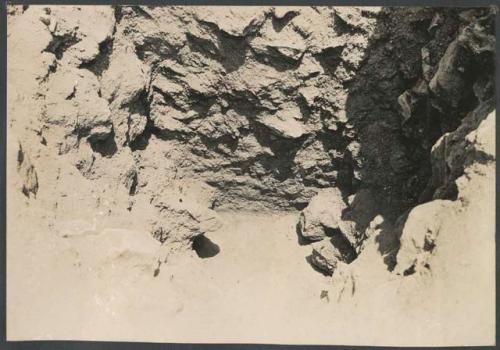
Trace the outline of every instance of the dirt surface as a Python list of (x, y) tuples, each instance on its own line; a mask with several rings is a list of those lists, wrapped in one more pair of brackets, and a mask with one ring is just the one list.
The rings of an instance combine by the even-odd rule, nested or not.
[[(485, 295), (484, 290), (493, 290), (494, 267), (490, 263), (495, 251), (487, 242), (492, 239), (487, 222), (494, 217), (491, 202), (486, 202), (455, 222), (449, 230), (456, 233), (450, 246), (450, 237), (442, 237), (447, 247), (435, 262), (435, 266), (445, 266), (452, 261), (454, 270), (444, 267), (432, 276), (411, 276), (406, 278), (391, 276), (377, 253), (367, 254), (362, 268), (356, 268), (355, 285), (349, 280), (332, 284), (331, 278), (316, 272), (304, 261), (310, 252), (309, 247), (298, 245), (295, 230), (296, 215), (222, 214), (227, 226), (208, 237), (220, 247), (220, 254), (201, 260), (196, 253), (176, 257), (154, 278), (155, 263), (145, 253), (159, 248), (154, 241), (145, 240), (143, 232), (123, 228), (116, 224), (110, 228), (97, 231), (76, 232), (74, 238), (61, 239), (52, 232), (39, 232), (35, 235), (23, 230), (9, 241), (9, 261), (18, 263), (9, 263), (9, 339), (77, 339), (170, 342), (206, 342), (314, 344), (342, 344), (437, 345), (488, 344), (495, 334), (485, 335), (484, 330), (494, 326), (494, 314), (490, 314), (495, 293)], [(484, 218), (484, 230), (476, 230), (477, 237), (469, 237), (463, 223), (476, 222), (471, 218)], [(477, 245), (478, 237), (483, 237), (485, 243)], [(462, 249), (471, 245), (476, 248), (471, 251)]]

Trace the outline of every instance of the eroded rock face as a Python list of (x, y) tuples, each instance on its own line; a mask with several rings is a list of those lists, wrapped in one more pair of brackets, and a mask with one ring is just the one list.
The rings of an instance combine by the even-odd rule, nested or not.
[[(45, 75), (38, 85), (38, 94), (42, 97), (41, 136), (61, 154), (78, 153), (82, 143), (89, 143), (94, 151), (107, 159), (118, 154), (135, 162), (138, 179), (142, 176), (143, 163), (156, 162), (161, 167), (153, 142), (166, 149), (176, 148), (167, 161), (177, 164), (175, 171), (186, 177), (204, 180), (219, 191), (215, 208), (237, 209), (262, 208), (284, 210), (305, 206), (319, 189), (336, 185), (350, 187), (351, 159), (356, 157), (345, 139), (347, 89), (343, 84), (352, 79), (361, 62), (370, 35), (374, 32), (377, 10), (329, 8), (215, 7), (96, 7), (62, 7), (30, 7), (16, 20), (33, 22), (46, 37), (39, 45), (46, 58), (40, 65)], [(106, 166), (97, 161), (89, 163), (83, 175), (99, 172), (95, 167)], [(173, 179), (176, 173), (166, 170), (165, 175)], [(351, 28), (356, 33), (348, 33), (346, 28)], [(304, 160), (307, 153), (312, 161)]]
[[(486, 9), (450, 9), (442, 11), (431, 9), (407, 8), (398, 13), (407, 19), (401, 22), (393, 9), (388, 11), (386, 17), (379, 18), (373, 49), (358, 73), (347, 102), (347, 114), (358, 134), (361, 162), (354, 163), (359, 170), (360, 186), (375, 191), (374, 195), (380, 198), (379, 206), (384, 210), (384, 215), (394, 222), (404, 211), (429, 198), (420, 198), (432, 173), (429, 152), (440, 136), (457, 128), (464, 117), (480, 103), (492, 97), (491, 83), (494, 55), (490, 48), (494, 29), (492, 13)], [(474, 92), (475, 84), (478, 95)]]
[[(485, 116), (485, 112), (474, 111), (470, 114), (479, 113), (484, 118), (478, 126), (467, 134), (460, 132), (469, 125), (469, 120), (464, 119), (461, 127), (452, 134), (456, 140), (461, 140), (461, 153), (456, 149), (446, 155), (444, 159), (434, 158), (437, 166), (443, 161), (449, 164), (454, 164), (449, 168), (453, 169), (449, 178), (442, 178), (443, 187), (453, 182), (457, 191), (458, 201), (436, 199), (425, 204), (417, 206), (410, 212), (401, 236), (401, 247), (397, 256), (397, 268), (400, 273), (409, 274), (432, 269), (431, 263), (435, 254), (434, 250), (438, 245), (440, 235), (450, 236), (446, 239), (452, 239), (453, 232), (449, 232), (448, 228), (455, 218), (460, 216), (462, 211), (467, 211), (469, 206), (476, 205), (477, 197), (491, 181), (494, 170), (495, 152), (495, 112), (490, 113)], [(439, 188), (434, 195), (438, 197), (442, 192)], [(457, 167), (460, 167), (460, 177), (455, 177), (458, 172)], [(464, 232), (464, 234), (475, 234), (472, 232)]]
[[(353, 129), (359, 137), (348, 146), (354, 159), (352, 180), (361, 188), (348, 197), (349, 206), (339, 199), (336, 204), (318, 206), (315, 197), (301, 214), (299, 225), (303, 236), (316, 240), (324, 238), (332, 224), (320, 224), (334, 215), (335, 226), (340, 229), (343, 223), (355, 223), (354, 230), (357, 240), (350, 241), (361, 255), (366, 246), (375, 244), (389, 271), (396, 267), (403, 274), (410, 274), (428, 264), (426, 254), (432, 255), (441, 219), (451, 217), (458, 204), (450, 201), (438, 201), (442, 199), (455, 200), (458, 194), (457, 181), (472, 163), (490, 163), (494, 158), (490, 151), (484, 152), (474, 148), (481, 123), (489, 124), (493, 108), (494, 29), (492, 13), (484, 9), (436, 12), (425, 10), (405, 9), (409, 22), (393, 23), (393, 17), (380, 18), (378, 35), (395, 38), (389, 44), (375, 45), (368, 60), (358, 73), (347, 108), (348, 118), (354, 125)], [(335, 246), (326, 248), (322, 241), (320, 248), (314, 247), (311, 262), (321, 269), (332, 273), (335, 269)], [(379, 217), (385, 227), (377, 228), (372, 219)], [(421, 55), (417, 59), (411, 55), (419, 50)], [(377, 75), (382, 81), (369, 81)], [(402, 89), (409, 81), (414, 81), (408, 88)], [(440, 207), (446, 204), (451, 208), (447, 211)], [(489, 141), (478, 141), (482, 145), (493, 143)], [(309, 217), (309, 234), (305, 229)], [(411, 44), (401, 42), (405, 37)], [(415, 205), (433, 200), (412, 209)], [(413, 23), (413, 31), (407, 28)]]
[[(8, 51), (23, 53), (9, 58), (9, 127), (23, 143), (23, 154), (30, 154), (19, 165), (19, 173), (24, 179), (23, 191), (61, 215), (66, 215), (77, 200), (106, 215), (129, 213), (147, 221), (148, 230), (165, 245), (187, 246), (198, 236), (218, 228), (216, 210), (301, 210), (299, 228), (303, 237), (318, 242), (313, 251), (313, 261), (329, 274), (341, 263), (347, 266), (370, 245), (375, 244), (388, 268), (394, 268), (401, 235), (406, 271), (418, 250), (407, 250), (405, 238), (418, 233), (404, 227), (407, 219), (414, 222), (410, 209), (433, 199), (456, 200), (465, 173), (477, 162), (488, 164), (494, 159), (490, 141), (483, 141), (486, 128), (492, 127), (493, 95), (494, 40), (493, 31), (494, 16), (490, 9), (283, 7), (244, 7), (122, 6), (118, 7), (32, 6), (10, 11)], [(74, 194), (75, 181), (89, 193)]]
[[(82, 138), (88, 137), (90, 143), (107, 139), (111, 134), (113, 127), (111, 119), (111, 114), (108, 103), (105, 99), (101, 98), (98, 93), (100, 88), (99, 82), (96, 76), (90, 71), (73, 68), (66, 69), (60, 69), (55, 73), (51, 75), (45, 89), (50, 92), (45, 101), (45, 109), (43, 113), (42, 119), (49, 129), (54, 126), (63, 130), (65, 138), (77, 139), (74, 141), (77, 142)], [(64, 152), (69, 152), (74, 145), (69, 144), (60, 151)], [(57, 141), (51, 138), (47, 138), (50, 142)]]

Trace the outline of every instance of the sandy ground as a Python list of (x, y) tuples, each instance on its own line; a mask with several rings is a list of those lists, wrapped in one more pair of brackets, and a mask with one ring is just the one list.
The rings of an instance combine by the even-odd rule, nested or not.
[[(491, 308), (493, 294), (477, 299), (486, 290), (494, 290), (494, 272), (489, 263), (494, 255), (494, 248), (486, 242), (474, 248), (483, 252), (481, 263), (450, 252), (444, 256), (462, 271), (444, 280), (402, 278), (390, 275), (378, 266), (380, 259), (368, 252), (364, 256), (369, 262), (357, 278), (355, 296), (347, 292), (339, 300), (329, 279), (316, 271), (305, 261), (311, 247), (299, 245), (295, 231), (296, 214), (275, 214), (221, 213), (225, 226), (209, 238), (220, 246), (220, 253), (213, 257), (202, 259), (194, 252), (172, 257), (155, 278), (156, 263), (154, 258), (160, 246), (145, 232), (123, 223), (109, 221), (103, 224), (80, 221), (62, 221), (48, 231), (43, 229), (43, 209), (33, 208), (9, 214), (11, 233), (8, 238), (8, 339), (50, 339), (143, 341), (156, 342), (244, 343), (397, 345), (468, 344), (490, 344), (494, 338)], [(483, 324), (484, 328), (470, 328), (475, 324)], [(328, 298), (320, 298), (324, 291), (328, 291)]]
[[(159, 275), (155, 278), (152, 269), (155, 265), (139, 252), (141, 246), (136, 244), (133, 252), (119, 247), (120, 235), (130, 237), (147, 233), (116, 229), (106, 229), (100, 232), (87, 232), (64, 238), (53, 233), (13, 236), (9, 241), (9, 256), (15, 255), (22, 263), (9, 264), (9, 290), (14, 290), (9, 305), (17, 311), (9, 321), (9, 338), (56, 339), (85, 339), (90, 333), (97, 339), (117, 339), (167, 341), (218, 341), (241, 342), (260, 334), (263, 341), (277, 340), (280, 331), (288, 338), (291, 325), (298, 340), (309, 332), (300, 324), (317, 319), (309, 316), (322, 314), (327, 298), (320, 298), (321, 292), (328, 288), (328, 278), (315, 271), (304, 261), (311, 248), (297, 244), (295, 230), (296, 214), (257, 216), (250, 214), (223, 213), (224, 227), (209, 237), (220, 246), (220, 253), (210, 258), (199, 258), (196, 253), (176, 257), (161, 267)], [(139, 238), (135, 243), (141, 243), (144, 251), (155, 251), (154, 243)]]

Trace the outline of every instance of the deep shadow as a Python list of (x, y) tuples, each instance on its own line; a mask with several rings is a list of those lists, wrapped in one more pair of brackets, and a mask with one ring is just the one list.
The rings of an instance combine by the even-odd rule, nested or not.
[[(364, 189), (364, 201), (369, 200), (375, 209), (371, 215), (353, 215), (353, 219), (361, 224), (359, 229), (363, 230), (376, 214), (380, 214), (393, 223), (402, 212), (415, 205), (419, 194), (423, 189), (430, 175), (429, 150), (423, 148), (419, 140), (405, 137), (401, 124), (402, 119), (397, 108), (398, 97), (406, 90), (412, 87), (421, 75), (421, 48), (431, 40), (427, 28), (434, 15), (433, 11), (420, 8), (384, 8), (378, 18), (377, 26), (365, 51), (362, 65), (350, 85), (346, 106), (347, 119), (354, 126), (355, 136), (361, 147), (360, 154), (363, 160), (360, 183), (356, 185), (358, 192)], [(417, 174), (417, 180), (409, 180)]]
[[(427, 187), (432, 175), (430, 152), (435, 142), (445, 133), (456, 129), (467, 113), (477, 106), (478, 102), (473, 96), (473, 84), (484, 74), (476, 70), (481, 65), (477, 57), (475, 63), (464, 55), (464, 72), (465, 90), (454, 105), (447, 105), (447, 99), (434, 95), (427, 87), (430, 79), (424, 76), (424, 62), (430, 71), (429, 76), (433, 76), (447, 48), (456, 37), (461, 21), (459, 14), (464, 8), (383, 8), (379, 15), (375, 30), (369, 41), (362, 63), (354, 78), (348, 82), (349, 92), (346, 104), (346, 116), (355, 133), (354, 139), (360, 144), (360, 156), (363, 165), (356, 169), (359, 173), (359, 179), (350, 187), (356, 195), (350, 209), (343, 213), (343, 218), (355, 221), (358, 232), (363, 232), (376, 215), (383, 215), (385, 224), (376, 240), (389, 270), (394, 268), (399, 247), (399, 239), (410, 210), (417, 205), (432, 199), (432, 195), (421, 196)], [(425, 86), (424, 93), (416, 96), (417, 100), (409, 120), (403, 118), (398, 105), (398, 97), (416, 86), (421, 81)], [(437, 11), (440, 17), (440, 25), (429, 29)], [(423, 48), (431, 53), (427, 63), (423, 61)], [(349, 194), (349, 186), (343, 186), (343, 193)], [(477, 13), (481, 13), (482, 9), (476, 9)]]
[(312, 253), (311, 255), (305, 257), (306, 262), (317, 272), (318, 272), (324, 275), (325, 276), (332, 276), (332, 272), (325, 270), (320, 268), (312, 262), (313, 257)]
[(145, 129), (144, 130), (142, 134), (140, 135), (135, 139), (129, 142), (129, 146), (132, 151), (133, 152), (139, 150), (145, 150), (149, 144), (149, 141), (151, 137), (154, 133), (154, 123), (148, 118)]
[(330, 47), (332, 48), (327, 48), (321, 51), (319, 54), (315, 55), (315, 57), (326, 72), (327, 72), (331, 75), (333, 75), (337, 67), (342, 61), (340, 57), (344, 47)]
[(296, 229), (297, 241), (300, 246), (308, 245), (314, 242), (315, 241), (309, 240), (306, 238), (301, 234), (300, 224), (298, 221), (296, 225)]
[(220, 247), (215, 243), (210, 240), (210, 239), (203, 235), (197, 235), (193, 240), (192, 247), (200, 258), (208, 258), (216, 256), (220, 251)]
[(272, 23), (273, 29), (277, 32), (281, 32), (286, 25), (295, 17), (298, 15), (298, 11), (289, 11), (284, 17), (280, 18), (278, 18), (274, 16), (272, 18)]
[(93, 151), (98, 153), (104, 157), (111, 157), (119, 150), (115, 141), (115, 134), (113, 130), (111, 134), (103, 140), (97, 139), (90, 137), (88, 139), (89, 144), (90, 144)]
[(212, 35), (212, 39), (203, 38), (187, 33), (188, 44), (192, 51), (198, 52), (211, 59), (219, 61), (227, 72), (225, 73), (230, 73), (239, 69), (244, 64), (249, 47), (245, 39), (245, 38), (236, 37), (226, 33), (218, 28), (216, 24), (205, 22), (200, 22), (200, 24), (206, 31)]
[(339, 251), (343, 258), (343, 262), (350, 263), (356, 259), (357, 255), (355, 250), (349, 241), (340, 230), (327, 227), (325, 227), (325, 232), (328, 237), (330, 237), (330, 241), (335, 248)]
[(114, 35), (99, 44), (99, 54), (91, 61), (80, 64), (79, 68), (83, 69), (87, 69), (94, 73), (98, 77), (102, 76), (103, 72), (109, 68), (110, 61), (110, 57), (113, 51)]

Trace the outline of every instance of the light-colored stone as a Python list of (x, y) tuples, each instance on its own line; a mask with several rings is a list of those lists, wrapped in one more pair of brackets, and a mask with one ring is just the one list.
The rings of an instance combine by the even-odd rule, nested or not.
[(335, 188), (322, 189), (309, 203), (307, 207), (300, 214), (299, 226), (302, 236), (311, 240), (320, 240), (327, 236), (324, 228), (335, 229), (339, 229), (339, 226), (342, 219), (342, 213), (347, 207), (343, 199), (339, 190)]

